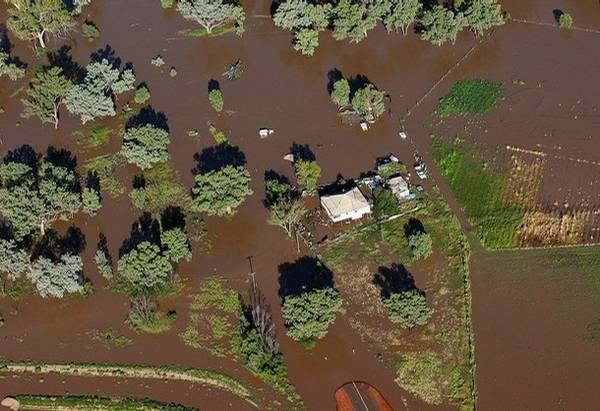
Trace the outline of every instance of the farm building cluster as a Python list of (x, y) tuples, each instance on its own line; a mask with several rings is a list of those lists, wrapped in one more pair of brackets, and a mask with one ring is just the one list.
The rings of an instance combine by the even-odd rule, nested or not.
[[(389, 189), (397, 201), (402, 204), (415, 198), (415, 192), (424, 190), (421, 185), (413, 185), (409, 184), (410, 176), (406, 166), (393, 154), (379, 160), (375, 171), (369, 172), (354, 180), (338, 182), (332, 185), (324, 187), (320, 190), (320, 203), (322, 208), (331, 222), (336, 223), (361, 219), (372, 214), (373, 210), (373, 192), (378, 189)], [(425, 166), (418, 156), (415, 156), (415, 170), (420, 179), (428, 178)]]

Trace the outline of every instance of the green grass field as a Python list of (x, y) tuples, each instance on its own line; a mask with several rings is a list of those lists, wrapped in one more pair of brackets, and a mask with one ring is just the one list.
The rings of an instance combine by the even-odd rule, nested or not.
[(469, 221), (474, 227), (480, 241), (487, 249), (511, 248), (516, 246), (518, 229), (522, 221), (525, 211), (517, 205), (505, 203), (502, 199), (504, 177), (488, 169), (479, 161), (475, 159), (471, 151), (456, 143), (450, 144), (439, 138), (434, 138), (432, 143), (434, 158), (453, 193), (463, 209)]
[(141, 400), (129, 398), (104, 398), (85, 396), (50, 396), (20, 395), (15, 398), (20, 402), (21, 409), (36, 411), (51, 411), (55, 410), (86, 411), (92, 410), (101, 411), (193, 411), (198, 409), (175, 404), (169, 404), (148, 400)]
[(442, 118), (453, 116), (457, 116), (476, 115), (484, 113), (495, 107), (502, 96), (504, 92), (504, 87), (501, 83), (497, 83), (486, 79), (465, 79), (457, 82), (452, 88), (447, 95), (440, 100), (435, 113)]

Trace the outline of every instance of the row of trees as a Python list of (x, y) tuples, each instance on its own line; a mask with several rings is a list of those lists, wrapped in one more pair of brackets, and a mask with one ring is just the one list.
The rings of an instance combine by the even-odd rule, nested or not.
[(313, 55), (319, 44), (319, 33), (327, 29), (331, 29), (333, 38), (337, 40), (348, 40), (353, 43), (357, 43), (365, 39), (370, 31), (381, 22), (388, 32), (400, 31), (406, 36), (409, 25), (416, 23), (423, 39), (428, 40), (437, 45), (450, 41), (454, 42), (458, 33), (467, 26), (478, 36), (495, 26), (503, 24), (504, 20), (496, 0), (466, 0), (454, 1), (452, 6), (442, 6), (438, 5), (425, 9), (420, 0), (371, 0), (361, 1), (345, 0), (322, 2), (307, 0), (286, 0), (279, 4), (273, 16), (275, 26), (292, 31), (294, 49), (306, 55)]

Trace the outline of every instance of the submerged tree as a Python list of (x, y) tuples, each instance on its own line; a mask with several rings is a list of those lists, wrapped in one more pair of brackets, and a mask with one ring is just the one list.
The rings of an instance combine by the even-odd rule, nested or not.
[(280, 3), (273, 16), (274, 24), (279, 27), (293, 32), (294, 36), (293, 42), (295, 50), (299, 51), (305, 55), (313, 55), (319, 44), (319, 33), (328, 27), (332, 8), (331, 4), (315, 4), (311, 3), (306, 0), (290, 0)]
[(30, 280), (35, 286), (39, 294), (43, 297), (51, 297), (62, 298), (65, 294), (72, 293), (83, 293), (84, 289), (82, 277), (83, 265), (81, 257), (69, 254), (64, 254), (59, 261), (53, 261), (50, 259), (42, 256), (33, 261), (30, 265), (27, 275)]
[(123, 136), (123, 144), (121, 149), (121, 153), (129, 163), (135, 164), (141, 168), (146, 169), (150, 168), (156, 164), (167, 161), (170, 157), (167, 148), (170, 141), (168, 132), (161, 128), (146, 123), (144, 126), (127, 128)]
[(245, 19), (245, 14), (242, 6), (234, 2), (219, 0), (180, 0), (177, 5), (177, 9), (186, 19), (191, 20), (199, 24), (210, 34), (217, 28), (221, 28), (229, 24), (235, 24), (236, 34), (241, 35), (244, 30), (243, 23)]
[(405, 36), (411, 23), (414, 23), (418, 14), (422, 7), (422, 3), (418, 0), (390, 0), (388, 3), (388, 8), (383, 18), (383, 23), (387, 31), (390, 32), (400, 29)]
[(4, 164), (1, 165), (0, 211), (8, 220), (15, 233), (15, 238), (20, 239), (33, 233), (37, 230), (44, 236), (45, 229), (58, 219), (66, 219), (79, 210), (81, 202), (78, 179), (73, 170), (52, 163), (46, 159), (34, 164), (27, 164), (11, 156), (5, 158)]
[[(26, 251), (17, 244), (14, 239), (0, 239), (0, 273), (4, 273), (6, 275), (6, 279), (11, 282), (21, 277), (28, 267), (29, 259)], [(5, 281), (3, 281), (1, 293), (4, 293), (5, 287)]]
[(337, 314), (343, 311), (342, 306), (343, 303), (338, 291), (332, 287), (310, 290), (297, 295), (286, 296), (282, 308), (282, 312), (288, 336), (296, 341), (307, 342), (315, 338), (320, 339), (324, 337), (327, 333), (328, 327), (335, 321)]
[(377, 120), (385, 111), (385, 102), (384, 104), (385, 93), (377, 89), (373, 84), (369, 83), (355, 92), (351, 101), (352, 107), (355, 113), (361, 118), (371, 123)]
[(253, 193), (249, 186), (251, 178), (249, 172), (242, 166), (237, 167), (229, 165), (218, 170), (196, 175), (195, 180), (195, 184), (192, 189), (193, 197), (193, 207), (195, 211), (201, 212), (205, 212), (210, 215), (229, 216), (235, 214), (236, 210), (243, 202), (245, 198)]
[(55, 129), (58, 128), (59, 120), (59, 109), (74, 84), (64, 76), (61, 68), (57, 67), (51, 67), (37, 72), (28, 89), (27, 98), (22, 100), (24, 106), (23, 117), (28, 118), (33, 116), (37, 117), (44, 123), (50, 123), (54, 125)]
[(332, 24), (333, 30), (332, 34), (335, 40), (343, 40), (348, 39), (353, 43), (357, 43), (366, 38), (369, 30), (374, 29), (385, 13), (387, 7), (387, 2), (379, 0), (368, 0), (357, 2), (350, 0), (340, 0), (336, 6), (332, 9)]
[(86, 68), (86, 73), (82, 83), (78, 84), (71, 88), (66, 97), (65, 104), (70, 113), (80, 116), (83, 124), (98, 117), (109, 116), (115, 116), (115, 112), (114, 95), (122, 93), (134, 89), (135, 75), (131, 69), (126, 69), (122, 71), (117, 67), (106, 59), (101, 60), (103, 61), (90, 63)]
[(46, 35), (55, 35), (70, 29), (74, 24), (71, 14), (65, 5), (63, 0), (11, 0), (12, 7), (8, 9), (7, 27), (21, 40), (37, 40), (42, 49), (46, 47)]
[(299, 186), (303, 189), (305, 193), (310, 195), (315, 193), (318, 185), (318, 181), (321, 176), (321, 168), (316, 161), (299, 160), (294, 163), (294, 169), (297, 181)]
[(299, 224), (306, 215), (308, 211), (299, 199), (285, 199), (277, 202), (271, 206), (270, 213), (270, 217), (267, 223), (281, 227), (287, 235), (288, 237), (292, 238), (296, 232)]
[(13, 81), (17, 80), (21, 78), (25, 75), (25, 68), (12, 59), (8, 53), (4, 51), (0, 51), (0, 77), (5, 75), (9, 77)]
[(501, 12), (501, 7), (496, 0), (471, 0), (471, 1), (464, 11), (466, 21), (472, 32), (478, 37), (482, 35), (493, 27), (503, 25), (505, 22)]
[(467, 26), (467, 20), (462, 12), (456, 13), (452, 10), (440, 5), (436, 5), (431, 10), (427, 10), (423, 15), (420, 22), (425, 27), (421, 34), (421, 38), (429, 41), (435, 45), (440, 46), (449, 41), (455, 43), (457, 35), (463, 28)]
[(130, 251), (122, 256), (118, 262), (118, 271), (123, 278), (129, 282), (134, 289), (141, 289), (145, 290), (162, 288), (168, 281), (173, 269), (169, 260), (169, 256), (157, 245), (145, 240), (138, 244)]

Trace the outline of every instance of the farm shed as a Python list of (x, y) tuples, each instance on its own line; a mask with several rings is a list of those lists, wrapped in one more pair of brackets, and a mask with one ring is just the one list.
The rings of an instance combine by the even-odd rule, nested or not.
[(401, 176), (397, 176), (389, 179), (387, 183), (389, 187), (395, 196), (399, 201), (408, 200), (412, 198), (412, 196), (409, 189), (408, 184), (405, 179)]
[(339, 222), (347, 220), (354, 220), (359, 219), (366, 215), (371, 213), (371, 206), (358, 187), (355, 187), (347, 191), (337, 194), (327, 195), (323, 195), (320, 199), (322, 207), (333, 222)]

